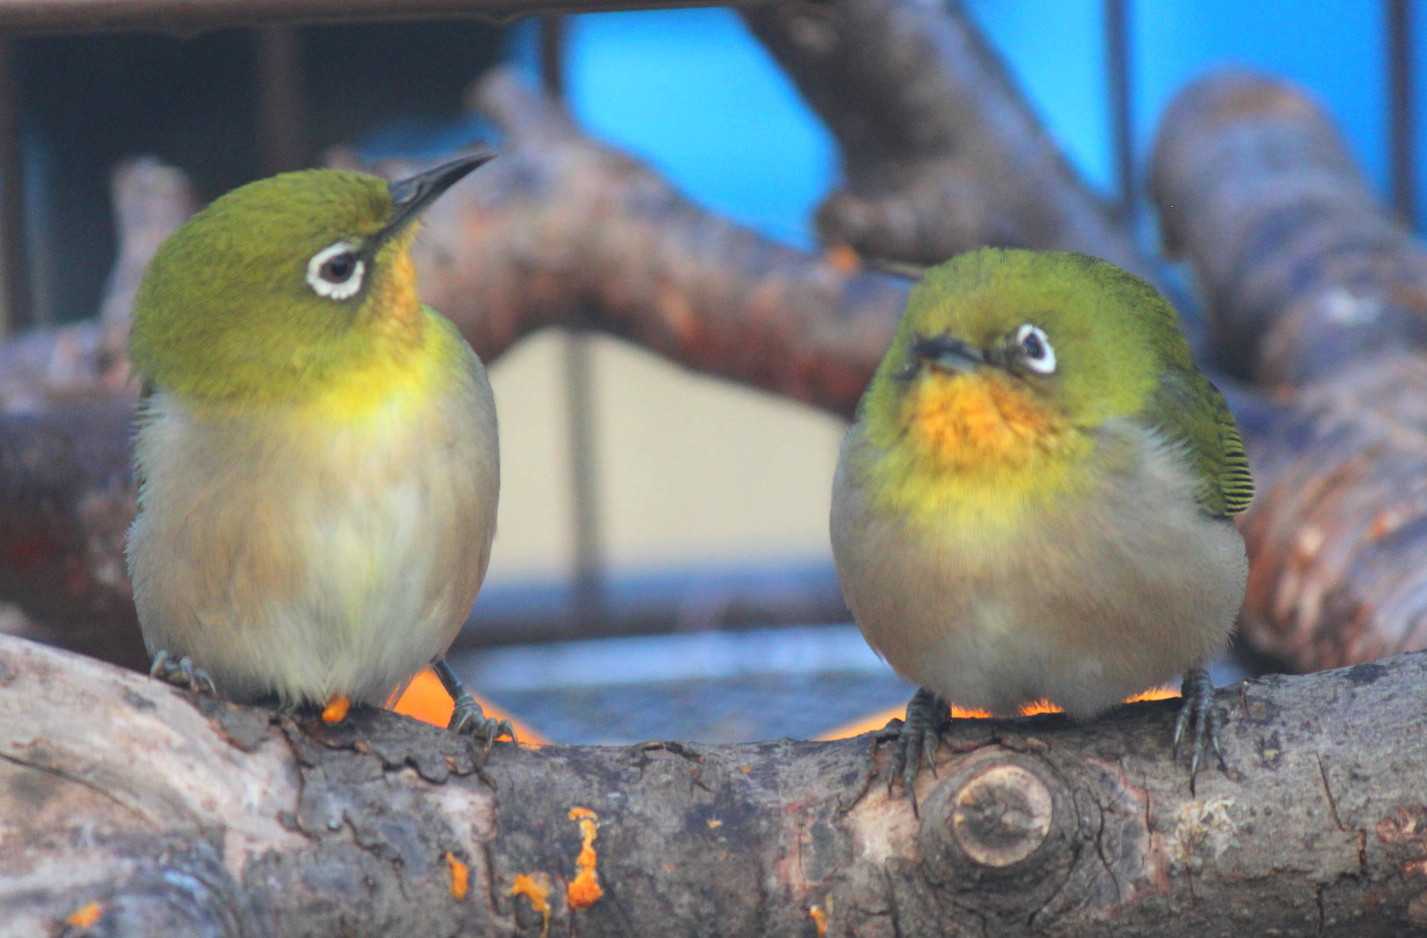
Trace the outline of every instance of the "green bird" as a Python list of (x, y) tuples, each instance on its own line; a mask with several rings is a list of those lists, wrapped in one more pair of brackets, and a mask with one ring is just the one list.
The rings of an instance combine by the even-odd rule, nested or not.
[(913, 289), (889, 350), (874, 374), (843, 445), (833, 487), (830, 536), (845, 597), (868, 643), (919, 690), (909, 704), (892, 770), (912, 792), (919, 766), (934, 756), (950, 703), (1010, 716), (1027, 703), (1049, 699), (1078, 719), (1091, 719), (1130, 695), (1183, 674), (1183, 702), (1174, 733), (1175, 749), (1192, 724), (1191, 783), (1208, 745), (1222, 758), (1206, 663), (1225, 646), (1244, 597), (1247, 572), (1245, 545), (1231, 518), (1251, 502), (1253, 484), (1240, 434), (1220, 392), (1196, 367), (1172, 306), (1148, 284), (1109, 263), (1074, 253), (981, 249), (931, 268)]
[(256, 181), (220, 197), (177, 230), (155, 253), (137, 293), (131, 336), (131, 358), (145, 385), (133, 447), (140, 502), (126, 548), (139, 621), (157, 676), (242, 701), (272, 700), (291, 706), (388, 702), (430, 661), (457, 702), (450, 726), (493, 740), (511, 727), (486, 718), (442, 658), (468, 614), (490, 562), (499, 488), (498, 434), (494, 398), (482, 363), (450, 322), (420, 301), (410, 250), (421, 210), (492, 155), (482, 152), (396, 183), (356, 172), (311, 169)]

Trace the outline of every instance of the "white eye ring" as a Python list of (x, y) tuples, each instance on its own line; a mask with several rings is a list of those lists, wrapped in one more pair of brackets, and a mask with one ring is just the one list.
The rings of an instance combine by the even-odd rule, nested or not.
[(1026, 365), (1033, 371), (1043, 374), (1051, 374), (1056, 370), (1057, 360), (1053, 347), (1043, 329), (1031, 324), (1022, 324), (1016, 332), (1016, 341)]
[[(322, 297), (340, 301), (350, 298), (361, 289), (365, 270), (365, 262), (357, 253), (357, 245), (343, 239), (314, 254), (307, 264), (306, 280), (315, 293)], [(329, 262), (339, 259), (344, 255), (353, 255), (354, 261), (345, 272), (342, 266), (330, 267)]]

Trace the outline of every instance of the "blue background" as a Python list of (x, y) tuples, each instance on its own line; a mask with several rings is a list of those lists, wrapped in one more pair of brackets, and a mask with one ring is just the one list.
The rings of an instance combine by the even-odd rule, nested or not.
[[(695, 200), (788, 243), (808, 247), (814, 240), (810, 217), (818, 201), (838, 180), (837, 146), (768, 55), (730, 10), (690, 10), (584, 15), (570, 18), (566, 46), (566, 93), (574, 113), (591, 133), (646, 158)], [(1127, 2), (1131, 131), (1138, 198), (1158, 118), (1179, 89), (1208, 70), (1220, 66), (1248, 67), (1287, 79), (1307, 89), (1333, 116), (1364, 172), (1386, 200), (1389, 196), (1389, 115), (1385, 3), (1212, 0)], [(972, 0), (965, 7), (1009, 66), (1016, 81), (1055, 138), (1091, 185), (1110, 197), (1116, 190), (1103, 3), (1098, 0)], [(513, 55), (534, 67), (534, 26), (523, 28), (513, 42)], [(1418, 28), (1412, 46), (1415, 59), (1427, 52), (1427, 40)]]

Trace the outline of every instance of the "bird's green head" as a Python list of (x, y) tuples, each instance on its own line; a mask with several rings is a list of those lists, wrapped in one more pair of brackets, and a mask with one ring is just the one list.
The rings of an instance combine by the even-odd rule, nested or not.
[(220, 197), (180, 227), (159, 249), (148, 268), (136, 297), (131, 336), (131, 357), (146, 381), (189, 400), (240, 404), (310, 398), (338, 378), (380, 368), (420, 345), (424, 322), (410, 250), (420, 210), (492, 155), (485, 153), (465, 157), (397, 183), (357, 172), (319, 169), (287, 173), (250, 183)]
[(1088, 451), (1093, 430), (1112, 420), (1140, 413), (1154, 392), (1163, 369), (1171, 362), (1189, 367), (1190, 354), (1172, 308), (1150, 285), (1109, 263), (1079, 254), (986, 248), (967, 253), (929, 270), (912, 291), (895, 337), (864, 398), (861, 414), (867, 434), (884, 450), (896, 450), (919, 471), (941, 469), (997, 481), (1050, 479), (1047, 472)]

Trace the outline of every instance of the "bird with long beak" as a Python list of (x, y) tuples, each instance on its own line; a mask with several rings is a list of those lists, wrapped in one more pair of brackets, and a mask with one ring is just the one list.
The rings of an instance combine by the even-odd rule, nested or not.
[(140, 506), (126, 547), (136, 606), (155, 675), (243, 701), (273, 700), (283, 705), (387, 702), (429, 661), (457, 700), (451, 726), (493, 740), (510, 726), (487, 719), (442, 658), (468, 614), (487, 570), (496, 523), (500, 462), (494, 399), (483, 365), (452, 324), (420, 300), (410, 249), (422, 210), (492, 155), (480, 152), (395, 183), (356, 172), (311, 169), (256, 181), (222, 196), (183, 225), (157, 251), (137, 293), (131, 337), (132, 362), (145, 382), (134, 447)]
[(831, 500), (831, 540), (845, 596), (866, 640), (899, 672), (921, 688), (908, 706), (893, 771), (912, 790), (919, 766), (933, 757), (951, 703), (1013, 716), (1024, 704), (1049, 699), (1079, 719), (1091, 719), (1126, 697), (1182, 674), (1184, 700), (1174, 735), (1176, 747), (1190, 728), (1192, 781), (1203, 752), (1220, 747), (1206, 663), (1225, 645), (1245, 594), (1247, 567), (1244, 543), (1231, 518), (1248, 506), (1254, 488), (1239, 432), (1222, 396), (1195, 366), (1172, 307), (1149, 285), (1105, 261), (1071, 253), (984, 249), (959, 256), (929, 271), (913, 290), (893, 341), (867, 389), (842, 449)]

